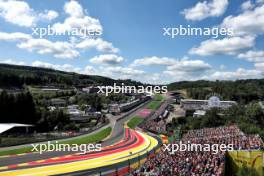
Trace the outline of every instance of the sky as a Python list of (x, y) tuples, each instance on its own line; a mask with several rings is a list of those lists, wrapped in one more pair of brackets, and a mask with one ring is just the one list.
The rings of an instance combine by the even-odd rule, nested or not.
[[(48, 68), (90, 75), (98, 75), (110, 77), (116, 79), (131, 79), (147, 83), (162, 84), (186, 80), (235, 80), (240, 79), (263, 78), (264, 74), (264, 0), (187, 0), (144, 0), (135, 0), (131, 1), (125, 0), (113, 0), (109, 1), (97, 0), (55, 0), (47, 0), (43, 1), (31, 0), (18, 1), (14, 0), (0, 0), (0, 63), (23, 65)], [(199, 35), (180, 35), (180, 27), (187, 29), (200, 28), (203, 33)], [(40, 35), (40, 30), (47, 30), (48, 26), (57, 32), (62, 32), (66, 35)], [(218, 28), (218, 37), (212, 33), (205, 35), (204, 31)], [(86, 29), (93, 32), (88, 35), (81, 30)], [(223, 34), (219, 33), (221, 29), (232, 32)]]

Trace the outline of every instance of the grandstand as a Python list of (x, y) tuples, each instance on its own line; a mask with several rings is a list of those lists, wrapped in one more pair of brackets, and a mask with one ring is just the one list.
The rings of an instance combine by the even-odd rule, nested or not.
[[(162, 175), (166, 176), (173, 175), (197, 175), (212, 176), (210, 175), (220, 176), (225, 174), (226, 156), (226, 151), (220, 151), (216, 154), (211, 151), (177, 151), (173, 154), (167, 150), (166, 151), (164, 145), (159, 152), (154, 156), (149, 157), (142, 167), (134, 171), (131, 175), (137, 176), (144, 175)], [(259, 151), (263, 149), (263, 142), (259, 135), (245, 135), (235, 124), (230, 126), (225, 126), (214, 128), (206, 128), (195, 130), (189, 130), (183, 137), (181, 141), (186, 144), (189, 142), (197, 144), (211, 144), (209, 145), (218, 144), (218, 145), (225, 144), (233, 144), (234, 150), (239, 151)], [(178, 143), (175, 140), (174, 143)]]
[(222, 109), (226, 109), (232, 106), (238, 104), (234, 101), (220, 101), (219, 97), (213, 96), (206, 100), (202, 100), (186, 99), (182, 99), (180, 105), (181, 103), (181, 107), (185, 110), (188, 111), (203, 110), (207, 110), (213, 107), (217, 107)]

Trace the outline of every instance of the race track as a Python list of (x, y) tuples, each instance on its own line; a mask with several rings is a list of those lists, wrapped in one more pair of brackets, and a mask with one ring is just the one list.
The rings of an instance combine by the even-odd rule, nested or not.
[(140, 157), (146, 156), (152, 151), (158, 147), (160, 141), (156, 138), (141, 132), (136, 131), (125, 127), (125, 135), (123, 139), (116, 143), (112, 145), (104, 147), (100, 151), (96, 152), (91, 152), (84, 154), (79, 153), (50, 158), (49, 159), (39, 160), (24, 163), (20, 163), (13, 165), (9, 165), (0, 167), (0, 176), (32, 176), (55, 175), (83, 175), (81, 173), (85, 173), (84, 175), (99, 174), (99, 172), (113, 170), (117, 167), (121, 167), (120, 163), (126, 164), (130, 162), (135, 161)]

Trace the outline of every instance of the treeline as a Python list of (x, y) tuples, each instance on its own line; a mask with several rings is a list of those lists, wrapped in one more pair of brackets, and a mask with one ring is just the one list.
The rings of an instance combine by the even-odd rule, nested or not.
[(37, 114), (32, 96), (29, 92), (23, 93), (13, 94), (9, 94), (5, 91), (0, 92), (0, 123), (19, 123), (34, 124), (38, 121)]
[(31, 85), (67, 85), (71, 86), (76, 85), (80, 85), (100, 83), (109, 83), (114, 81), (112, 79), (99, 76), (92, 76), (84, 75), (73, 73), (60, 71), (51, 69), (26, 66), (18, 66), (14, 65), (0, 64), (0, 86), (5, 87), (13, 86), (16, 87), (20, 87), (24, 85), (24, 84)]
[(173, 83), (169, 85), (168, 86), (169, 90), (178, 90), (185, 89), (186, 91), (188, 96), (194, 99), (206, 99), (211, 94), (219, 94), (223, 100), (230, 100), (237, 101), (237, 102), (245, 104), (253, 101), (259, 100), (264, 98), (264, 79), (251, 79), (249, 80), (226, 81), (205, 81), (183, 82)]
[(0, 64), (0, 87), (22, 87), (24, 84), (29, 85), (54, 85), (64, 87), (70, 86), (83, 87), (89, 85), (112, 85), (115, 83), (124, 83), (127, 85), (143, 85), (139, 82), (128, 80), (116, 80), (109, 78), (100, 76), (90, 75), (85, 75), (69, 72), (65, 72), (51, 69), (34, 67), (26, 66), (20, 66), (14, 65)]
[[(29, 128), (31, 133), (35, 131), (40, 132), (45, 132), (50, 131), (55, 129), (60, 130), (71, 129), (72, 125), (70, 121), (69, 116), (61, 110), (57, 110), (50, 112), (42, 107), (37, 107), (34, 102), (32, 95), (28, 92), (23, 92), (14, 94), (10, 94), (3, 90), (0, 94), (0, 123), (15, 123), (30, 124), (35, 126), (31, 128)], [(12, 130), (15, 131), (17, 130)]]

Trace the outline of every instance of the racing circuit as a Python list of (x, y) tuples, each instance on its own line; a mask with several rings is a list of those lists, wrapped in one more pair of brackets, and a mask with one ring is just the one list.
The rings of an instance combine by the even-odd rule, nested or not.
[(68, 153), (70, 152), (59, 153), (47, 152), (42, 156), (38, 153), (33, 153), (18, 155), (13, 155), (0, 158), (0, 176), (33, 176), (56, 175), (124, 175), (134, 168), (139, 167), (141, 162), (145, 160), (147, 156), (153, 154), (158, 149), (162, 142), (160, 138), (149, 134), (124, 127), (124, 122), (128, 120), (134, 113), (116, 122), (114, 128), (113, 132), (109, 140), (105, 141), (101, 150), (99, 151), (89, 152), (84, 154), (78, 153)]

